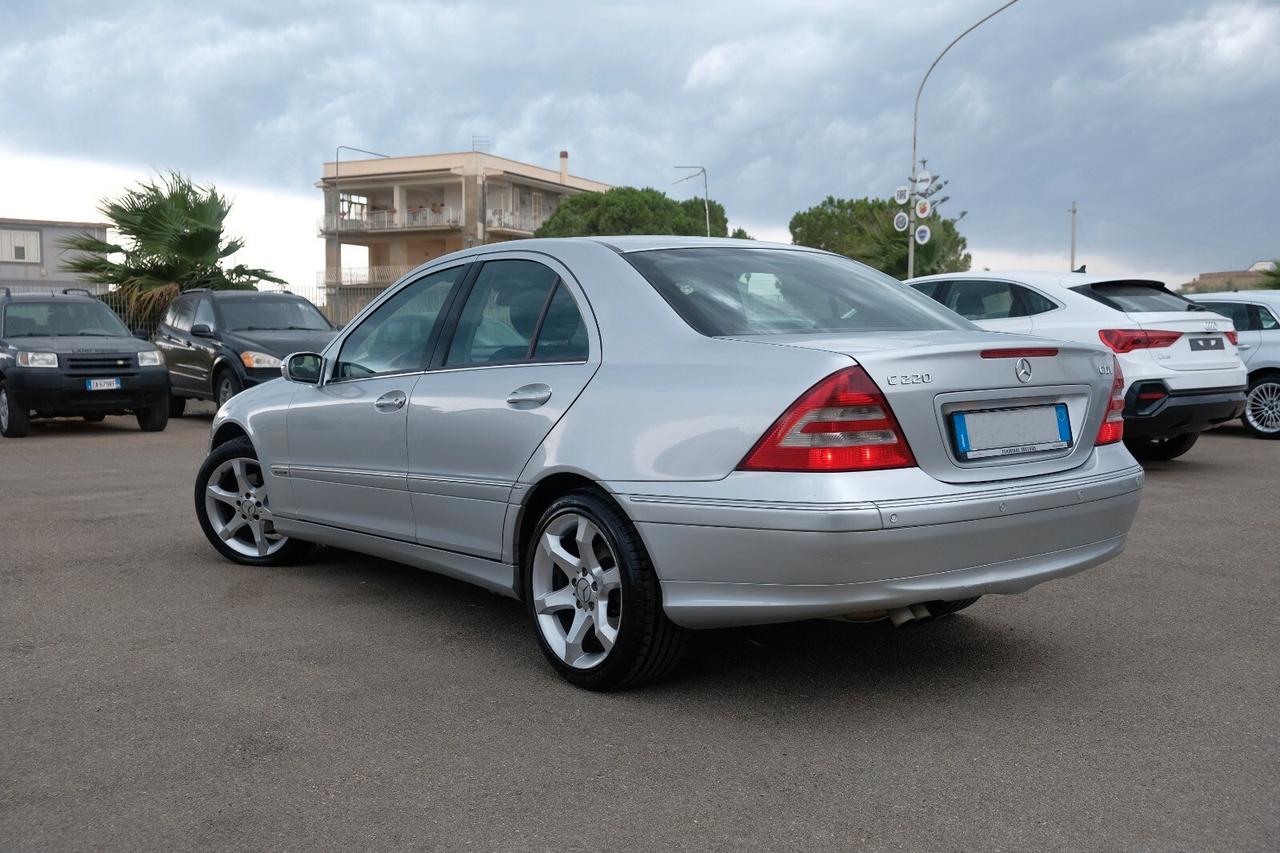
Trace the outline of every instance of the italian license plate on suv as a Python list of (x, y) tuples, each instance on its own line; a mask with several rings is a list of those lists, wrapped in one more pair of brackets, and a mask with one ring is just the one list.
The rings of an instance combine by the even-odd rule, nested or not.
[(1014, 408), (952, 412), (950, 418), (956, 454), (963, 462), (986, 458), (1018, 455), (1072, 447), (1071, 427), (1066, 403), (1057, 404)]
[(117, 390), (121, 388), (121, 380), (118, 378), (103, 378), (99, 379), (85, 379), (86, 390), (92, 391), (109, 390)]

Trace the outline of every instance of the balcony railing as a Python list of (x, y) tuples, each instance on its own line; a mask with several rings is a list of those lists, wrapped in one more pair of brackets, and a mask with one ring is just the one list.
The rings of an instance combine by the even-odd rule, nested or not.
[(328, 214), (318, 220), (318, 228), (323, 232), (358, 232), (378, 230), (412, 229), (425, 228), (460, 228), (462, 224), (462, 212), (460, 208), (444, 207), (439, 209), (423, 208), (406, 210), (401, 217), (396, 211), (372, 211), (360, 218)]
[(533, 233), (550, 218), (545, 215), (538, 215), (500, 208), (488, 208), (486, 212), (486, 225), (490, 228)]
[(339, 268), (317, 272), (317, 285), (323, 287), (389, 285), (410, 271), (414, 267), (406, 265), (388, 265), (359, 268)]

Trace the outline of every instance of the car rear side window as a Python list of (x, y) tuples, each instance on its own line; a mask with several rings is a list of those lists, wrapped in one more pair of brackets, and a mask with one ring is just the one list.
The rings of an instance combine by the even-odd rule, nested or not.
[(586, 325), (573, 297), (562, 281), (557, 286), (538, 330), (533, 357), (535, 361), (584, 361), (589, 355), (589, 346)]
[(403, 287), (362, 320), (342, 343), (333, 375), (338, 379), (354, 379), (387, 374), (410, 372), (423, 369), (429, 354), (428, 349), (439, 326), (441, 314), (450, 293), (469, 266), (462, 265), (422, 277)]
[(1237, 331), (1254, 331), (1256, 327), (1252, 320), (1250, 306), (1246, 303), (1215, 303), (1201, 301), (1201, 305), (1213, 312), (1229, 318)]
[(688, 324), (701, 333), (712, 336), (963, 329), (975, 327), (937, 305), (933, 300), (896, 280), (847, 259), (823, 253), (780, 249), (702, 247), (634, 252), (624, 255)]
[(552, 288), (558, 281), (557, 273), (534, 260), (495, 260), (484, 264), (471, 289), (457, 323), (445, 364), (451, 366), (518, 362), (529, 360), (534, 339)]
[(1115, 309), (1127, 312), (1163, 312), (1199, 310), (1195, 303), (1168, 290), (1162, 283), (1155, 281), (1132, 280), (1126, 281), (1098, 282), (1074, 287), (1071, 289)]

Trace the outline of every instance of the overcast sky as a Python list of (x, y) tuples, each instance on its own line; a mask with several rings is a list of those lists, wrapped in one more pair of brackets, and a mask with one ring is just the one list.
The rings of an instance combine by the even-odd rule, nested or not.
[[(295, 2), (51, 2), (7, 3), (0, 47), (0, 216), (93, 219), (95, 200), (156, 169), (179, 169), (231, 192), (238, 206), (231, 225), (250, 242), (238, 260), (275, 269), (297, 284), (313, 284), (324, 254), (314, 230), (322, 199), (313, 185), (338, 143), (399, 155), (470, 149), (473, 134), (489, 135), (493, 153), (554, 168), (559, 149), (570, 150), (572, 173), (614, 184), (653, 185), (681, 198), (695, 193), (692, 182), (673, 187), (675, 163), (706, 164), (713, 194), (755, 236), (785, 239), (790, 216), (827, 196), (889, 196), (909, 171), (912, 97), (935, 53), (1000, 0), (879, 0), (755, 2)], [(1081, 204), (1079, 257), (1092, 271), (1154, 274), (1180, 283), (1199, 271), (1236, 268), (1280, 254), (1280, 3), (1275, 0), (1022, 0), (963, 40), (939, 65), (922, 96), (921, 153), (950, 183), (946, 213), (969, 212), (961, 225), (979, 266), (1066, 267), (1071, 200)]]

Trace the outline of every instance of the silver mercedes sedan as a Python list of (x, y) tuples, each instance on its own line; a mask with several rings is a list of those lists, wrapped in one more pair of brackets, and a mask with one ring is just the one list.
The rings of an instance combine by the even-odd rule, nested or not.
[(553, 667), (576, 686), (616, 689), (664, 675), (677, 663), (691, 630), (826, 617), (887, 618), (896, 624), (953, 613), (987, 594), (1009, 594), (1101, 563), (1120, 553), (1139, 504), (1143, 472), (1122, 444), (1123, 380), (1113, 355), (1097, 346), (983, 331), (907, 286), (844, 257), (798, 247), (747, 241), (658, 237), (529, 240), (479, 247), (430, 261), (381, 294), (322, 352), (290, 355), (279, 379), (248, 390), (221, 406), (194, 490), (198, 521), (213, 547), (230, 560), (263, 567), (296, 560), (315, 543), (337, 546), (449, 575), (525, 601), (534, 636)]

